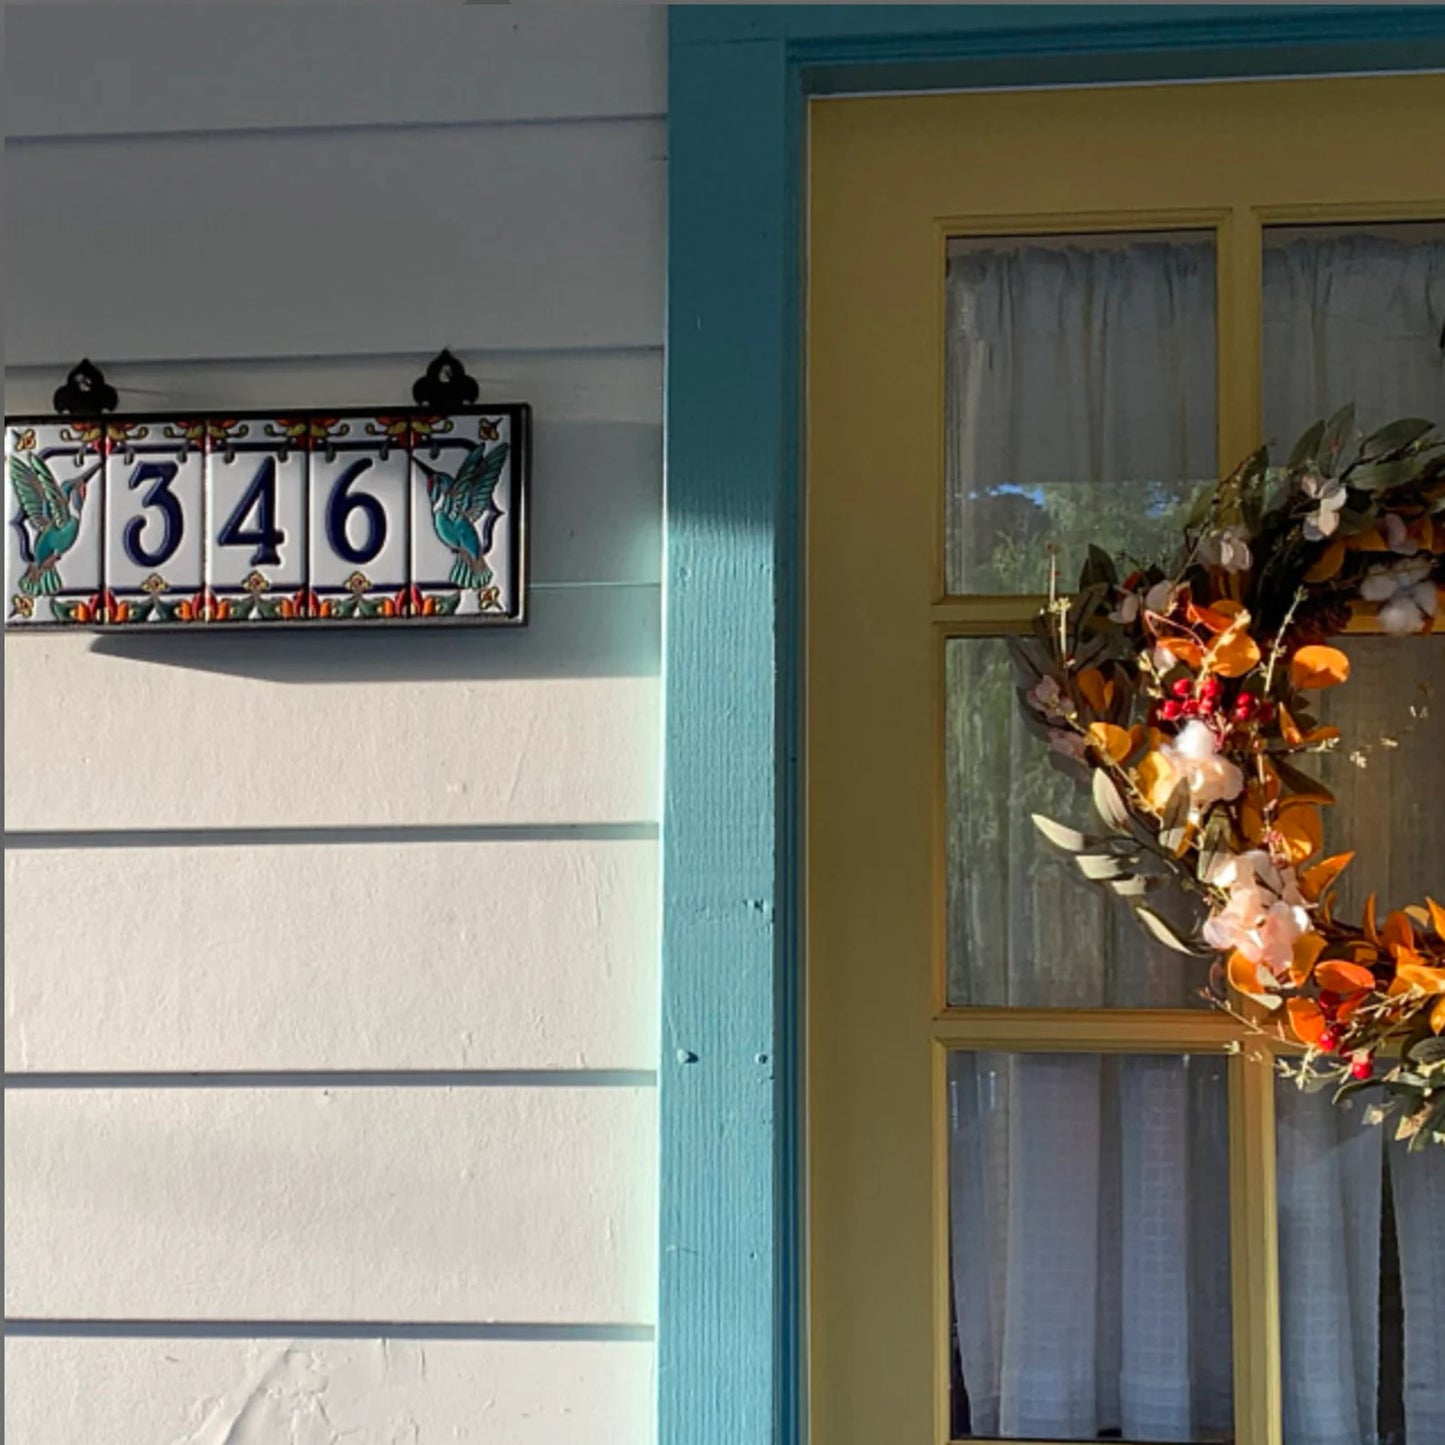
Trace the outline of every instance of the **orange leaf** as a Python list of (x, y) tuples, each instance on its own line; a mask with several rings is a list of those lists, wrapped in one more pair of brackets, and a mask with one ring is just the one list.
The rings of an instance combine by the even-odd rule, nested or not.
[(1433, 1007), (1429, 1016), (1429, 1024), (1433, 1032), (1437, 1035), (1445, 1031), (1445, 998), (1441, 998)]
[(1278, 709), (1279, 724), (1282, 738), (1291, 747), (1299, 746), (1303, 739), (1303, 734), (1286, 707), (1282, 703)]
[(1292, 952), (1291, 969), (1291, 979), (1297, 985), (1301, 985), (1308, 980), (1322, 951), (1326, 945), (1326, 939), (1318, 933), (1310, 932), (1302, 935), (1295, 941)]
[(1357, 963), (1352, 963), (1336, 960), (1329, 960), (1318, 965), (1315, 971), (1315, 977), (1320, 987), (1334, 993), (1346, 994), (1373, 989), (1375, 982), (1374, 976), (1370, 970)]
[(1372, 525), (1349, 539), (1348, 546), (1353, 550), (1371, 552), (1382, 552), (1391, 550), (1379, 529), (1378, 525)]
[(1291, 806), (1292, 800), (1287, 800), (1275, 825), (1289, 862), (1297, 865), (1321, 849), (1323, 842), (1323, 827), (1318, 812), (1312, 805), (1302, 804)]
[(1206, 669), (1222, 676), (1232, 678), (1243, 676), (1257, 666), (1262, 655), (1256, 642), (1244, 632), (1217, 643), (1207, 654), (1204, 661)]
[(1242, 953), (1237, 950), (1231, 954), (1226, 966), (1226, 973), (1229, 984), (1239, 992), (1252, 997), (1266, 997), (1268, 985), (1271, 981), (1268, 971), (1250, 960)]
[(1123, 728), (1107, 722), (1094, 722), (1089, 726), (1088, 731), (1091, 744), (1113, 763), (1121, 763), (1133, 751), (1133, 740), (1129, 732)]
[(1201, 666), (1205, 652), (1200, 644), (1185, 638), (1164, 639), (1160, 644), (1181, 662), (1196, 670)]
[(1363, 931), (1370, 944), (1378, 945), (1380, 940), (1376, 925), (1377, 895), (1372, 891), (1367, 897), (1364, 910), (1363, 921)]
[(1107, 683), (1099, 669), (1091, 667), (1080, 672), (1075, 680), (1080, 693), (1094, 712), (1102, 714), (1108, 710), (1113, 687)]
[(1292, 657), (1290, 664), (1292, 681), (1297, 688), (1321, 690), (1345, 682), (1349, 676), (1350, 666), (1348, 657), (1341, 650), (1322, 644), (1313, 644), (1299, 648)]
[(1385, 946), (1393, 950), (1407, 949), (1413, 951), (1415, 947), (1414, 933), (1408, 918), (1403, 912), (1396, 910), (1388, 914), (1380, 937)]
[(1302, 892), (1311, 901), (1317, 900), (1344, 870), (1354, 857), (1353, 851), (1334, 855), (1303, 871), (1299, 879)]
[(1346, 539), (1337, 536), (1333, 539), (1313, 565), (1305, 572), (1303, 580), (1308, 583), (1321, 583), (1329, 580), (1338, 574), (1342, 567), (1347, 553)]
[[(1398, 966), (1396, 973), (1396, 984), (1404, 984), (1406, 989), (1417, 989), (1426, 994), (1445, 994), (1445, 968), (1430, 967), (1419, 963), (1405, 963)], [(1391, 993), (1395, 993), (1396, 989), (1392, 986)]]
[[(1233, 624), (1233, 617), (1224, 609), (1231, 605), (1227, 602), (1213, 608), (1196, 604), (1191, 601), (1186, 608), (1186, 614), (1192, 623), (1204, 626), (1217, 635), (1224, 632)], [(1234, 610), (1237, 612), (1239, 604), (1232, 604)]]
[(1426, 901), (1431, 920), (1431, 925), (1434, 931), (1440, 938), (1445, 939), (1445, 907), (1428, 897)]
[(1316, 1045), (1327, 1027), (1327, 1020), (1318, 1005), (1311, 1000), (1293, 997), (1287, 1001), (1286, 1006), (1290, 1027), (1298, 1040), (1307, 1045)]

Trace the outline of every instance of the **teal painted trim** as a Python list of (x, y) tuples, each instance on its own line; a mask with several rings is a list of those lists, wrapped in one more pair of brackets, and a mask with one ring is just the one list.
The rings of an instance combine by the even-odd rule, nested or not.
[(830, 90), (1061, 83), (1445, 68), (1445, 7), (1292, 6), (677, 6), (671, 10), (663, 863), (663, 918), (658, 1445), (791, 1445), (804, 1429), (801, 1131), (802, 1096), (798, 772), (801, 720), (800, 447), (802, 120), (805, 96)]

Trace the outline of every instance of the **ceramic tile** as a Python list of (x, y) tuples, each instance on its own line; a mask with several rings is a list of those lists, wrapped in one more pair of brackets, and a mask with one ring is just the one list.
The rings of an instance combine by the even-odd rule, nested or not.
[(121, 420), (106, 423), (104, 582), (101, 611), (105, 621), (125, 625), (184, 622), (197, 618), (197, 597), (203, 589), (206, 521), (204, 513), (204, 422), (186, 420), (133, 422)]
[(414, 606), (426, 615), (512, 614), (517, 610), (517, 590), (520, 579), (515, 545), (518, 472), (509, 416), (457, 416), (415, 439), (413, 451), (412, 522)]
[(24, 423), (6, 424), (6, 625), (46, 623), (86, 624), (96, 622), (101, 600), (104, 496), (101, 424), (88, 422)]
[(205, 586), (197, 603), (204, 618), (220, 622), (268, 622), (309, 616), (307, 480), (311, 445), (324, 440), (338, 424), (319, 418), (260, 417), (208, 422), (206, 466), (207, 516)]
[(410, 476), (406, 418), (348, 417), (311, 453), (309, 494), (310, 584), (316, 615), (325, 618), (366, 620), (407, 614), (409, 572)]

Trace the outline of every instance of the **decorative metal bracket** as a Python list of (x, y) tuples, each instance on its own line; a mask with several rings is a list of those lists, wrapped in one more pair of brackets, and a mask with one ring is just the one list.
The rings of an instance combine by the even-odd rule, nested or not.
[(101, 370), (85, 358), (69, 372), (65, 384), (54, 393), (53, 403), (56, 413), (80, 417), (98, 417), (117, 408), (119, 399), (116, 390), (107, 383)]
[(478, 404), (479, 384), (468, 375), (464, 365), (448, 349), (444, 349), (432, 360), (424, 375), (413, 385), (413, 397), (417, 405), (440, 413)]

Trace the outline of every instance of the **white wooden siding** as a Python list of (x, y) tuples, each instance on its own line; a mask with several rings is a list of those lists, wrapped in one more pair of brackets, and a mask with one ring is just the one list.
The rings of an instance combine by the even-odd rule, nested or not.
[(656, 1048), (665, 14), (657, 7), (221, 5), (7, 7), (3, 243), (7, 411), (45, 410), (61, 373), (84, 353), (101, 362), (130, 410), (395, 404), (440, 345), (458, 351), (491, 399), (531, 401), (535, 412), (532, 626), (516, 633), (10, 639), (6, 652), (6, 1201), (8, 1431), (50, 1445), (257, 1444), (321, 1425), (360, 1445), (434, 1436), (509, 1445), (651, 1440)]
[[(58, 1072), (280, 1070), (649, 1070), (656, 1066), (656, 845), (650, 841), (548, 841), (323, 843), (288, 846), (20, 849), (8, 854), (5, 872), (6, 1068), (17, 1071)], [(59, 968), (52, 906), (59, 874), (84, 879), (67, 907)], [(282, 912), (258, 900), (291, 900)]]
[[(651, 1346), (634, 1342), (535, 1342), (300, 1339), (296, 1341), (223, 1339), (9, 1339), (5, 1341), (6, 1437), (14, 1442), (82, 1442), (86, 1445), (278, 1445), (282, 1442), (336, 1440), (355, 1445), (424, 1445), (430, 1441), (474, 1445), (643, 1445), (652, 1389)], [(63, 1419), (57, 1416), (56, 1401), (64, 1401)]]

